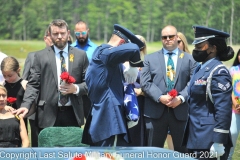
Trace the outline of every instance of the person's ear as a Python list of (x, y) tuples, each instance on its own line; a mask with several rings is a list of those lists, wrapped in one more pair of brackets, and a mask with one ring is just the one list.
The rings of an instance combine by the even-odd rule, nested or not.
[(214, 45), (209, 48), (210, 50), (210, 52), (215, 53), (217, 52), (217, 47)]
[(121, 39), (120, 40), (118, 45), (120, 45), (125, 44), (125, 40)]
[(17, 71), (17, 73), (20, 73), (21, 69), (20, 66)]

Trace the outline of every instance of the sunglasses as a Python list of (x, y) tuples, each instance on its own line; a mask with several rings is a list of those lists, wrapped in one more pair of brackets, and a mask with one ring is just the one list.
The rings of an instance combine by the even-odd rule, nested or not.
[(5, 97), (8, 95), (4, 94), (0, 94), (0, 97), (6, 98)]
[(182, 41), (183, 40), (178, 40), (178, 44), (180, 44)]
[(77, 36), (80, 36), (80, 34), (83, 36), (87, 34), (87, 31), (82, 31), (84, 32), (75, 32), (76, 37)]
[(176, 35), (171, 35), (167, 36), (162, 36), (162, 40), (167, 40), (169, 37), (169, 40), (173, 40)]

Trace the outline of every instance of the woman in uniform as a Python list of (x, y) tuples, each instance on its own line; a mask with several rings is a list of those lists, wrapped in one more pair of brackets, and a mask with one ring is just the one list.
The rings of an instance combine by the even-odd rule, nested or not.
[[(229, 34), (218, 30), (201, 26), (193, 26), (195, 33), (195, 38), (193, 43), (195, 47), (192, 53), (193, 57), (196, 61), (201, 63), (196, 69), (194, 74), (190, 82), (188, 90), (189, 116), (188, 122), (185, 131), (183, 144), (185, 144), (192, 156), (199, 159), (227, 159), (229, 151), (232, 145), (229, 128), (230, 129), (232, 111), (231, 109), (232, 103), (231, 99), (232, 89), (232, 84), (231, 77), (227, 68), (223, 65), (221, 61), (226, 61), (232, 58), (234, 54), (233, 49), (226, 44), (226, 40), (229, 36)], [(210, 81), (206, 81), (209, 77), (213, 77)]]

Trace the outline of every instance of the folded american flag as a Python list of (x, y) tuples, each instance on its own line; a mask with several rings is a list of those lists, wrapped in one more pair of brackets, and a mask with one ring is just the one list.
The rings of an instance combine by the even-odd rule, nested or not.
[(139, 117), (139, 109), (138, 105), (137, 98), (134, 91), (134, 85), (132, 84), (128, 84), (125, 88), (124, 104), (125, 112), (125, 113), (127, 117), (130, 121), (137, 121)]

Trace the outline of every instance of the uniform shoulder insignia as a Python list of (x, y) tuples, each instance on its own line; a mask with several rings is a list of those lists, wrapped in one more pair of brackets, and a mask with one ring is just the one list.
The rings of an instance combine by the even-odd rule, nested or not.
[(224, 91), (225, 91), (230, 87), (230, 83), (228, 81), (228, 83), (224, 85), (220, 83), (218, 83), (218, 88), (219, 88)]
[(218, 70), (218, 74), (223, 73), (223, 72), (228, 73), (228, 70), (226, 68), (222, 68)]

